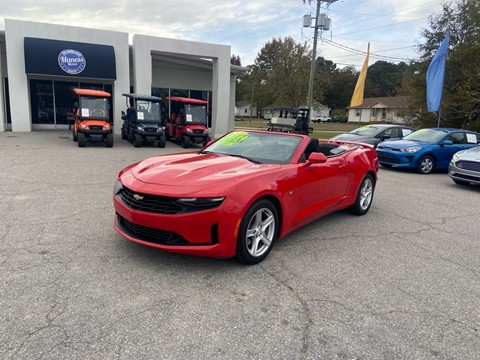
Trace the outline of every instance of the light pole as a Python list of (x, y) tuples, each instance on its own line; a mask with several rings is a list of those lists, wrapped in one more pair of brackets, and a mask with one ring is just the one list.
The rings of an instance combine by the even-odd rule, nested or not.
[[(310, 70), (309, 79), (308, 92), (307, 103), (307, 107), (311, 113), (313, 98), (313, 88), (315, 68), (316, 59), (316, 55), (318, 35), (319, 28), (323, 30), (329, 30), (330, 26), (330, 18), (326, 17), (325, 14), (320, 14), (321, 2), (327, 3), (327, 6), (334, 2), (338, 0), (317, 0), (317, 4), (315, 20), (314, 33), (314, 38)], [(311, 19), (310, 15), (304, 15), (304, 27), (311, 27)]]

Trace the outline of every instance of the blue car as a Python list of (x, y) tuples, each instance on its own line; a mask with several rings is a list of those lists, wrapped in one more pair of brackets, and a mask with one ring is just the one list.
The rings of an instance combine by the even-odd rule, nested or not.
[(386, 141), (380, 143), (377, 147), (377, 152), (380, 164), (385, 167), (399, 167), (412, 169), (422, 174), (428, 174), (435, 170), (444, 170), (448, 169), (450, 161), (456, 152), (476, 146), (480, 143), (480, 134), (475, 132), (464, 130), (448, 128), (429, 128), (417, 130), (400, 140)]

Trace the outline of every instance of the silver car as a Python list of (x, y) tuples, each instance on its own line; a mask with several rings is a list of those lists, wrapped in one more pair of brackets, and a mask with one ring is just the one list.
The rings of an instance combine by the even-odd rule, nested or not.
[(460, 151), (454, 154), (452, 159), (449, 165), (449, 175), (456, 184), (462, 185), (475, 184), (480, 185), (480, 146), (476, 146), (465, 150)]

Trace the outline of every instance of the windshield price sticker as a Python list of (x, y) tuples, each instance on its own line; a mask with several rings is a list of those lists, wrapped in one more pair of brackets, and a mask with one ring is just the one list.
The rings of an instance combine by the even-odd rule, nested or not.
[(87, 108), (82, 108), (81, 111), (81, 116), (83, 117), (87, 117), (91, 116), (89, 114), (89, 109)]
[(142, 112), (138, 112), (137, 115), (137, 119), (140, 120), (144, 120), (144, 113)]
[(190, 114), (186, 114), (186, 121), (188, 122), (192, 122), (192, 115)]
[(229, 146), (245, 141), (249, 137), (247, 132), (233, 132), (235, 133), (231, 133), (226, 136), (219, 142), (220, 144)]

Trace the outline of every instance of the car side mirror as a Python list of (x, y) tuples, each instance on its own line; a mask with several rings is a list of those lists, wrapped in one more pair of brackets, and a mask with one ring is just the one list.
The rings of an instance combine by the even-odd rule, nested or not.
[(309, 156), (307, 160), (307, 163), (313, 164), (317, 164), (324, 163), (327, 161), (327, 158), (325, 154), (316, 152), (312, 152)]
[(450, 140), (445, 140), (442, 145), (453, 145), (453, 142)]
[(390, 139), (391, 137), (391, 136), (387, 134), (382, 136), (382, 140)]

